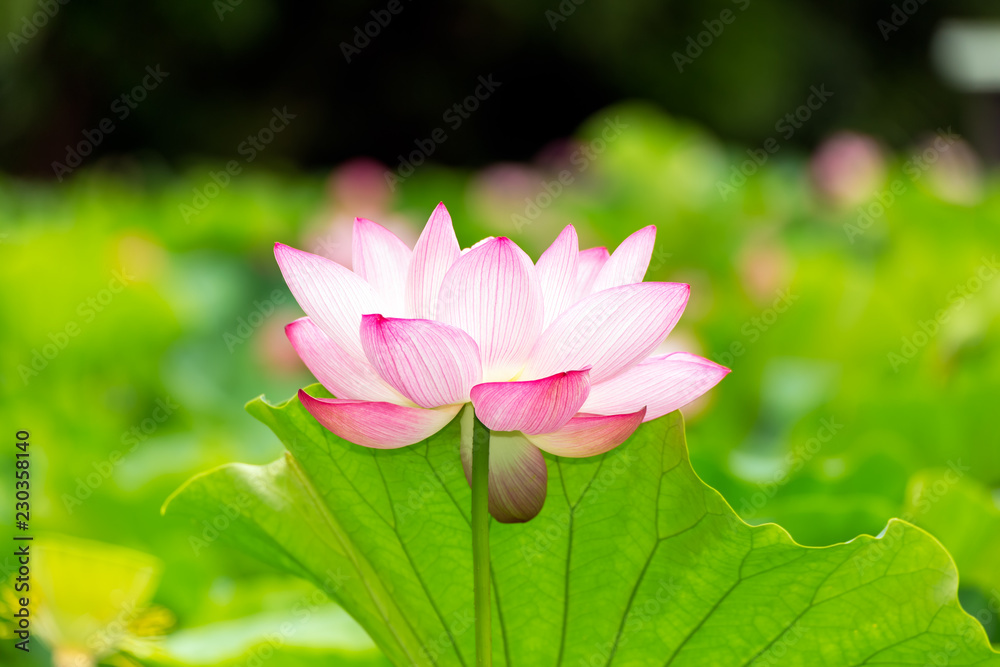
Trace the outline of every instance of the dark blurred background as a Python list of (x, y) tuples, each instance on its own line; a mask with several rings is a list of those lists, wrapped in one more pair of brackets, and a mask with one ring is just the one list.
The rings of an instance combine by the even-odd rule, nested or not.
[[(974, 99), (944, 82), (931, 61), (932, 36), (945, 18), (1000, 18), (1000, 5), (993, 0), (881, 2), (858, 0), (807, 4), (785, 0), (744, 0), (691, 3), (638, 0), (626, 2), (497, 0), (435, 3), (433, 8), (408, 0), (398, 0), (399, 13), (388, 12), (389, 2), (284, 3), (273, 0), (157, 0), (125, 4), (111, 0), (4, 0), (0, 21), (7, 44), (0, 52), (0, 170), (17, 174), (52, 177), (51, 163), (111, 113), (112, 102), (141, 82), (148, 65), (170, 73), (97, 148), (98, 157), (130, 154), (180, 167), (192, 158), (229, 159), (243, 138), (266, 123), (274, 106), (298, 115), (295, 124), (261, 159), (269, 165), (289, 161), (304, 167), (328, 166), (363, 153), (391, 165), (441, 123), (444, 112), (474, 92), (479, 75), (492, 75), (502, 86), (461, 128), (461, 140), (445, 141), (433, 158), (444, 165), (477, 167), (497, 160), (528, 160), (553, 138), (567, 136), (596, 111), (622, 99), (639, 98), (656, 103), (673, 115), (695, 119), (726, 140), (755, 145), (773, 133), (776, 122), (806, 100), (810, 86), (823, 84), (835, 94), (829, 106), (790, 140), (805, 147), (844, 126), (874, 134), (896, 148), (912, 141), (918, 132), (960, 119), (959, 133), (979, 136), (983, 153), (993, 153), (993, 141)], [(724, 39), (713, 39), (700, 53), (689, 44), (725, 11), (733, 12)], [(55, 15), (23, 42), (26, 18), (40, 11)], [(385, 25), (370, 24), (367, 46), (357, 32), (381, 16)], [(676, 53), (696, 56), (678, 67)]]

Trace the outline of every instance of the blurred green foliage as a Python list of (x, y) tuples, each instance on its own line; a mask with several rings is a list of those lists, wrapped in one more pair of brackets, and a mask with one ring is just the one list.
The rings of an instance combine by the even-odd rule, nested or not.
[[(693, 296), (669, 343), (727, 364), (734, 372), (704, 400), (688, 408), (688, 439), (695, 470), (749, 522), (778, 521), (801, 543), (820, 546), (880, 532), (892, 516), (906, 516), (942, 540), (957, 560), (970, 613), (998, 595), (1000, 442), (995, 419), (1000, 391), (1000, 280), (988, 274), (1000, 248), (1000, 190), (995, 173), (949, 172), (943, 158), (914, 175), (904, 166), (923, 145), (889, 160), (888, 173), (868, 184), (857, 203), (838, 206), (818, 194), (804, 157), (782, 149), (724, 197), (719, 190), (749, 154), (644, 105), (625, 105), (596, 114), (564, 148), (531, 164), (497, 165), (476, 173), (425, 165), (389, 192), (380, 169), (355, 163), (329, 176), (246, 172), (213, 190), (210, 164), (178, 176), (141, 164), (113, 173), (85, 169), (61, 186), (0, 179), (0, 360), (0, 413), (11, 437), (18, 428), (31, 432), (32, 529), (122, 545), (160, 558), (163, 575), (153, 601), (176, 617), (170, 642), (197, 641), (196, 633), (220, 633), (236, 646), (250, 647), (261, 614), (289, 613), (310, 590), (213, 541), (212, 528), (158, 515), (162, 500), (192, 474), (225, 462), (265, 463), (279, 456), (279, 441), (243, 412), (243, 404), (260, 393), (277, 402), (312, 381), (283, 337), (282, 326), (299, 315), (270, 253), (275, 240), (337, 257), (348, 248), (351, 215), (364, 215), (414, 235), (439, 199), (448, 204), (464, 247), (487, 235), (508, 235), (536, 258), (565, 224), (576, 224), (583, 245), (615, 245), (640, 226), (658, 225), (657, 247), (647, 279), (690, 282)], [(283, 647), (280, 664), (319, 664), (327, 647)], [(904, 188), (857, 234), (860, 212), (887, 198), (897, 180)], [(352, 648), (348, 660), (373, 660), (348, 628), (334, 640)], [(609, 118), (626, 126), (612, 141), (596, 143)], [(207, 204), (186, 222), (180, 210), (201, 194)], [(245, 656), (219, 655), (216, 664), (245, 664)], [(11, 503), (0, 504), (3, 526), (13, 525)], [(3, 498), (12, 497), (10, 475), (0, 476)], [(0, 556), (0, 570), (7, 579), (12, 563)], [(934, 487), (949, 469), (957, 481)], [(554, 186), (563, 170), (571, 175), (568, 185)]]

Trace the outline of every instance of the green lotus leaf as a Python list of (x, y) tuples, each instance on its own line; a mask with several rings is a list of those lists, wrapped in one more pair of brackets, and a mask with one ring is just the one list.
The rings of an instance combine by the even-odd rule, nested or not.
[[(749, 526), (741, 521), (721, 496), (698, 478), (689, 463), (681, 414), (675, 413), (643, 425), (624, 445), (600, 457), (573, 460), (549, 458), (549, 495), (542, 513), (528, 524), (491, 524), (494, 658), (496, 665), (722, 666), (1000, 665), (981, 625), (963, 611), (957, 600), (958, 572), (945, 549), (924, 531), (900, 520), (891, 521), (879, 538), (865, 536), (827, 548), (802, 547), (777, 525)], [(474, 665), (470, 493), (459, 462), (457, 420), (427, 441), (399, 450), (373, 450), (347, 443), (322, 428), (294, 399), (276, 407), (258, 398), (247, 410), (271, 428), (289, 449), (285, 457), (266, 466), (228, 465), (194, 477), (168, 500), (165, 509), (217, 524), (219, 538), (320, 586), (361, 624), (394, 664)]]

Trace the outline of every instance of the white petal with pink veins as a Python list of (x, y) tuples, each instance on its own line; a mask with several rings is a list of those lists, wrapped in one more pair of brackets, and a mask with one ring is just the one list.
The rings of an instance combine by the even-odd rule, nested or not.
[(603, 266), (592, 287), (591, 292), (595, 293), (613, 287), (642, 282), (650, 262), (655, 243), (656, 226), (648, 226), (634, 233), (623, 241)]
[(301, 389), (298, 396), (303, 405), (322, 425), (340, 437), (355, 444), (378, 449), (393, 449), (417, 443), (431, 436), (450, 422), (462, 407), (458, 405), (429, 410), (424, 408), (402, 406), (391, 403), (319, 398), (314, 398)]
[(366, 360), (360, 344), (359, 330), (362, 313), (382, 312), (382, 304), (373, 287), (358, 275), (329, 259), (276, 243), (275, 256), (286, 282), (299, 305), (313, 321), (344, 351), (360, 360)]
[(478, 418), (491, 430), (502, 431), (520, 431), (528, 434), (543, 433), (559, 429), (577, 413), (586, 400), (590, 389), (589, 374), (587, 370), (560, 373), (543, 379), (531, 381), (486, 383), (472, 387), (471, 398)]
[(485, 381), (511, 380), (521, 369), (543, 326), (543, 299), (533, 264), (528, 256), (510, 239), (500, 237), (475, 246), (459, 258), (445, 276), (438, 298), (438, 319), (468, 332), (479, 346)]
[(366, 359), (360, 359), (348, 353), (325, 334), (310, 318), (304, 317), (285, 326), (286, 335), (299, 356), (320, 383), (337, 398), (388, 402), (408, 405), (408, 400), (384, 381)]
[(639, 283), (608, 289), (594, 294), (575, 304), (555, 320), (539, 338), (521, 377), (526, 380), (545, 377), (564, 370), (590, 367), (590, 382), (595, 385), (640, 362), (667, 336), (679, 319), (687, 302), (690, 286), (680, 283)]
[(596, 247), (580, 251), (578, 258), (575, 294), (572, 302), (578, 301), (592, 293), (595, 280), (610, 257), (606, 247)]
[(383, 308), (380, 312), (395, 316), (404, 316), (404, 307), (407, 276), (412, 252), (395, 234), (378, 224), (363, 218), (355, 218), (352, 246), (352, 261), (354, 272), (366, 280), (381, 297)]
[(406, 311), (408, 316), (416, 318), (432, 319), (436, 317), (438, 294), (445, 275), (461, 254), (450, 215), (443, 203), (439, 203), (431, 215), (414, 248), (408, 272), (406, 291)]
[(379, 375), (390, 385), (419, 406), (429, 408), (468, 401), (470, 389), (482, 380), (482, 369), (476, 344), (468, 334), (457, 328), (435, 321), (420, 319), (392, 319), (373, 314), (363, 316), (361, 328), (362, 346), (368, 359)]
[(576, 293), (576, 279), (578, 258), (579, 254), (577, 233), (574, 226), (570, 225), (565, 228), (551, 245), (541, 256), (536, 264), (536, 268), (545, 303), (545, 322), (546, 326), (575, 301)]
[(701, 396), (721, 381), (729, 373), (730, 369), (698, 356), (682, 352), (651, 357), (611, 379), (592, 387), (589, 397), (581, 410), (585, 412), (606, 415), (635, 411), (644, 405), (647, 409), (645, 420), (654, 419), (680, 408)]
[(624, 443), (644, 420), (645, 408), (633, 413), (605, 416), (580, 413), (556, 432), (528, 436), (529, 440), (540, 449), (556, 456), (579, 458), (602, 454)]

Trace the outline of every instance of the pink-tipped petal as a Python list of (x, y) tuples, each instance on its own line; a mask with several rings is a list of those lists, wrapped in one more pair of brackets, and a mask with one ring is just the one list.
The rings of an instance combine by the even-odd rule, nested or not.
[(460, 405), (431, 409), (402, 406), (393, 403), (317, 398), (308, 395), (303, 389), (298, 394), (300, 400), (309, 412), (326, 428), (347, 441), (364, 446), (379, 449), (393, 449), (417, 443), (431, 436), (450, 422), (459, 411)]
[(543, 301), (534, 266), (529, 257), (510, 239), (500, 237), (480, 243), (462, 255), (446, 274), (439, 295), (438, 320), (466, 330), (478, 344), (484, 369), (484, 378), (488, 381), (511, 379), (520, 371), (543, 325)]
[(349, 354), (323, 332), (310, 318), (304, 317), (285, 326), (286, 335), (299, 356), (320, 383), (338, 398), (406, 404), (410, 402), (383, 380), (368, 361)]
[(372, 286), (384, 304), (382, 312), (393, 315), (403, 316), (406, 291), (406, 281), (412, 252), (396, 235), (379, 224), (363, 218), (356, 218), (354, 224), (352, 248), (352, 262), (354, 271)]
[(578, 458), (602, 454), (618, 446), (627, 440), (644, 420), (645, 407), (631, 414), (603, 416), (580, 413), (559, 430), (551, 433), (529, 436), (530, 441), (539, 448), (555, 456)]
[(576, 294), (576, 278), (579, 253), (577, 232), (572, 225), (568, 225), (538, 260), (536, 267), (538, 277), (544, 300), (546, 326), (574, 302)]
[(275, 257), (286, 282), (299, 305), (313, 321), (344, 351), (360, 360), (365, 359), (360, 343), (359, 330), (362, 313), (381, 312), (381, 301), (371, 285), (355, 273), (329, 259), (275, 243)]
[(690, 289), (686, 283), (638, 283), (608, 289), (591, 295), (577, 303), (557, 318), (544, 332), (533, 350), (522, 375), (526, 380), (545, 377), (566, 369), (591, 367), (590, 382), (595, 385), (642, 361), (663, 341), (680, 318), (686, 304)]
[(408, 274), (406, 292), (406, 307), (408, 316), (425, 319), (435, 319), (437, 312), (438, 294), (446, 273), (462, 254), (454, 230), (451, 217), (442, 201), (433, 211), (414, 248)]
[(517, 382), (500, 382), (479, 384), (472, 388), (471, 400), (481, 422), (493, 431), (520, 431), (527, 434), (543, 433), (558, 430), (574, 416), (585, 402), (590, 390), (589, 372), (584, 370), (559, 373), (540, 380)]
[(580, 251), (578, 258), (575, 295), (573, 299), (574, 303), (593, 293), (594, 282), (609, 259), (610, 255), (605, 247), (596, 247)]
[(362, 319), (361, 342), (368, 359), (378, 374), (390, 385), (419, 406), (429, 408), (468, 401), (469, 390), (482, 379), (482, 369), (476, 344), (468, 334), (458, 328), (434, 321), (422, 319), (389, 319), (376, 314), (365, 314)]
[(635, 232), (623, 241), (603, 266), (594, 283), (591, 291), (595, 293), (609, 288), (642, 282), (650, 262), (655, 243), (656, 226), (648, 226)]
[[(516, 523), (528, 521), (538, 514), (545, 502), (547, 491), (547, 469), (543, 454), (521, 434), (514, 432), (491, 432), (489, 464), (489, 511), (494, 518), (503, 523)], [(472, 460), (471, 411), (467, 411), (462, 420), (461, 457), (467, 480), (471, 483)]]
[(646, 405), (646, 421), (657, 418), (684, 406), (705, 393), (717, 384), (729, 373), (730, 369), (698, 356), (682, 352), (651, 357), (611, 379), (592, 387), (589, 398), (580, 410), (587, 413), (609, 415), (632, 412)]

